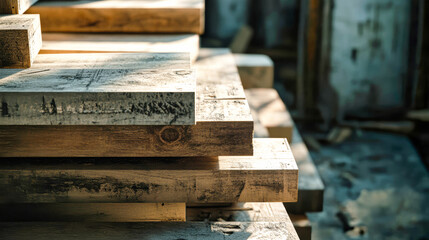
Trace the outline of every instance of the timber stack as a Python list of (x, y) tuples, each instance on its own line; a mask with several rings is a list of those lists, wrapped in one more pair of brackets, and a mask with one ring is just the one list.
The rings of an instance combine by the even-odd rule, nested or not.
[(0, 3), (0, 158), (0, 220), (0, 239), (74, 239), (78, 237), (85, 239), (120, 239), (133, 238), (156, 239), (262, 239), (296, 239), (297, 235), (282, 202), (296, 202), (298, 197), (298, 168), (286, 138), (253, 138), (254, 122), (233, 55), (226, 49), (199, 49), (199, 36), (204, 30), (204, 0), (151, 1), (147, 0), (99, 0), (53, 1), (5, 0)]

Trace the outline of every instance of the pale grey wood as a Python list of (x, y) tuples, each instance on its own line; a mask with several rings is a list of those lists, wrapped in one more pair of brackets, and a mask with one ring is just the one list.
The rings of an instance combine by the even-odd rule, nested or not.
[(180, 158), (87, 158), (69, 159), (53, 158), (31, 159), (3, 158), (0, 164), (0, 203), (40, 203), (77, 202), (180, 202), (193, 203), (216, 202), (290, 202), (296, 201), (298, 188), (298, 169), (289, 147), (285, 139), (254, 139), (254, 156), (236, 156), (208, 157)]
[(59, 54), (42, 54), (38, 55), (33, 64), (32, 69), (113, 69), (136, 69), (143, 70), (141, 69), (154, 70), (165, 70), (190, 69), (190, 56), (188, 52), (177, 52), (175, 53), (107, 53), (99, 54), (101, 53)]
[(186, 217), (187, 221), (210, 221), (241, 222), (269, 222), (273, 223), (278, 222), (286, 223), (286, 228), (289, 234), (285, 235), (285, 239), (299, 239), (295, 230), (292, 222), (283, 204), (283, 203), (278, 202), (260, 203), (249, 202), (245, 203), (235, 203), (228, 206), (205, 206), (201, 204), (197, 207), (187, 207)]
[[(26, 70), (12, 69), (0, 69), (0, 96), (2, 103), (0, 118), (0, 124), (5, 125), (151, 125), (195, 125), (195, 104), (196, 76), (189, 68), (189, 54), (80, 54), (57, 54), (41, 55), (31, 68)], [(173, 67), (185, 67), (185, 69), (170, 69)], [(162, 69), (156, 71), (152, 67)], [(172, 63), (168, 66), (170, 58)]]
[(0, 15), (0, 68), (29, 68), (40, 50), (42, 43), (41, 33), (40, 18), (38, 14), (27, 14), (25, 15)]
[(186, 52), (190, 53), (191, 59), (194, 63), (198, 55), (200, 37), (196, 34), (102, 34), (74, 33), (43, 33), (42, 36), (43, 41), (40, 53), (42, 54), (65, 53), (87, 53), (130, 52), (142, 52), (165, 53)]
[(11, 222), (9, 223), (0, 223), (0, 238), (7, 239), (23, 240), (61, 239), (66, 240), (70, 239), (116, 240), (131, 239), (166, 240), (177, 239), (198, 240), (202, 239), (213, 240), (223, 240), (227, 239), (244, 240), (261, 239), (284, 240), (297, 238), (288, 238), (289, 233), (287, 229), (287, 223), (275, 222), (276, 223), (264, 222), (214, 222), (208, 223), (198, 222), (150, 223), (59, 223)]

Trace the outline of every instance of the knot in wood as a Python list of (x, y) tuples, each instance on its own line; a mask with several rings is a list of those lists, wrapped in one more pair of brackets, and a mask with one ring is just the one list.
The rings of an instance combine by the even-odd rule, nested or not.
[(183, 135), (183, 131), (181, 128), (170, 126), (166, 126), (162, 128), (160, 132), (160, 139), (163, 143), (168, 144), (172, 144), (176, 143), (181, 140)]

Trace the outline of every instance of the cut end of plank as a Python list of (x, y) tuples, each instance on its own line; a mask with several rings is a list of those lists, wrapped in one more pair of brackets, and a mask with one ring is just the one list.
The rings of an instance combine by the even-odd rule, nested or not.
[(24, 15), (0, 15), (0, 68), (30, 68), (41, 47), (42, 43), (40, 25), (40, 19), (38, 14), (28, 14)]

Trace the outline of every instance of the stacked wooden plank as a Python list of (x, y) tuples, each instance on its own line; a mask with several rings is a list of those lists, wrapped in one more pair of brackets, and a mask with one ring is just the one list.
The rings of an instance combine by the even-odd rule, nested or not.
[(157, 33), (191, 33), (202, 34), (204, 30), (204, 1), (198, 0), (176, 0), (172, 1), (132, 0), (104, 0), (100, 1), (88, 0), (79, 0), (75, 1), (40, 1), (32, 7), (28, 9), (26, 13), (33, 14), (40, 14), (43, 32), (114, 32)]
[[(187, 209), (187, 222), (165, 222), (161, 223), (145, 222), (124, 223), (112, 222), (81, 222), (77, 223), (53, 222), (20, 222), (0, 223), (0, 227), (4, 230), (0, 232), (0, 238), (9, 239), (45, 239), (49, 238), (56, 239), (107, 239), (165, 239), (212, 239), (216, 240), (233, 239), (286, 239), (297, 240), (299, 239), (290, 219), (281, 203), (246, 203), (234, 206), (218, 208), (199, 207)], [(203, 219), (212, 219), (207, 222), (202, 222)], [(218, 218), (205, 216), (221, 216)], [(229, 219), (224, 219), (220, 217), (226, 217)]]
[[(0, 211), (1, 229), (0, 237), (17, 239), (55, 237), (66, 239), (80, 234), (84, 239), (110, 230), (109, 238), (113, 239), (127, 233), (129, 237), (149, 236), (158, 239), (182, 236), (187, 239), (206, 237), (216, 238), (297, 238), (284, 206), (262, 202), (296, 202), (298, 187), (298, 169), (286, 139), (253, 139), (253, 120), (232, 54), (226, 49), (199, 49), (198, 34), (202, 33), (204, 3), (200, 0), (156, 1), (73, 1), (67, 2), (41, 1), (29, 9), (26, 16), (37, 13), (41, 15), (41, 28), (44, 32), (42, 52), (20, 70), (10, 64), (8, 69), (0, 69), (0, 158)], [(203, 211), (216, 211), (203, 206), (209, 203), (217, 205), (232, 202), (255, 202), (252, 208), (277, 210), (274, 216), (269, 210), (253, 213), (251, 219), (231, 218), (232, 222), (224, 223), (214, 219), (192, 216), (192, 210), (186, 211), (186, 205), (202, 204)], [(138, 224), (130, 229), (122, 222), (132, 222)], [(23, 226), (19, 221), (40, 221)], [(96, 226), (101, 232), (87, 231)], [(166, 223), (136, 223), (161, 221)], [(54, 225), (45, 221), (61, 222)], [(93, 32), (116, 32), (111, 34)], [(159, 35), (168, 32), (174, 35)], [(62, 33), (45, 33), (51, 31)]]
[[(110, 230), (109, 238), (123, 237), (125, 231), (129, 237), (149, 236), (158, 239), (181, 238), (262, 238), (283, 239), (285, 235), (293, 239), (296, 235), (285, 209), (277, 204), (275, 208), (280, 217), (270, 215), (270, 211), (257, 212), (252, 219), (236, 219), (232, 222), (222, 223), (218, 219), (187, 217), (186, 205), (255, 202), (254, 208), (271, 209), (273, 205), (265, 202), (296, 202), (298, 187), (298, 169), (286, 139), (253, 139), (253, 120), (232, 54), (227, 50), (199, 49), (197, 34), (202, 34), (204, 4), (202, 0), (155, 1), (81, 1), (65, 2), (41, 1), (27, 11), (28, 15), (40, 13), (44, 44), (40, 53), (26, 69), (0, 69), (0, 192), (0, 213), (1, 227), (0, 238), (76, 238), (76, 232), (86, 239)], [(169, 222), (167, 223), (143, 223), (125, 226), (121, 222)], [(19, 221), (43, 221), (22, 226)], [(101, 232), (87, 231), (95, 225)], [(158, 35), (167, 32), (175, 35)], [(72, 225), (64, 222), (80, 222)], [(62, 33), (45, 34), (51, 31)]]
[(305, 214), (308, 212), (315, 212), (322, 211), (323, 207), (323, 199), (324, 185), (307, 148), (300, 134), (288, 112), (286, 107), (280, 98), (276, 90), (268, 88), (257, 88), (245, 90), (254, 118), (258, 119), (255, 123), (255, 137), (265, 137), (266, 133), (271, 137), (286, 137), (290, 142), (291, 150), (298, 165), (299, 170), (298, 201), (291, 203), (284, 203), (289, 213), (292, 213), (291, 218), (296, 229), (301, 239), (311, 239), (311, 225)]
[[(301, 239), (311, 239), (311, 225), (305, 214), (308, 212), (315, 212), (322, 211), (323, 207), (323, 199), (324, 185), (307, 148), (302, 139), (286, 107), (275, 89), (270, 88), (264, 84), (273, 81), (261, 76), (261, 69), (267, 65), (267, 61), (259, 55), (240, 54), (235, 56), (238, 65), (241, 65), (240, 77), (243, 83), (251, 87), (245, 91), (254, 120), (255, 126), (254, 136), (258, 138), (275, 137), (280, 137), (287, 138), (290, 143), (292, 152), (299, 168), (298, 201), (291, 203), (285, 203), (288, 212), (293, 214), (291, 218), (298, 233)], [(251, 86), (262, 86), (263, 84), (265, 88), (255, 88)]]

